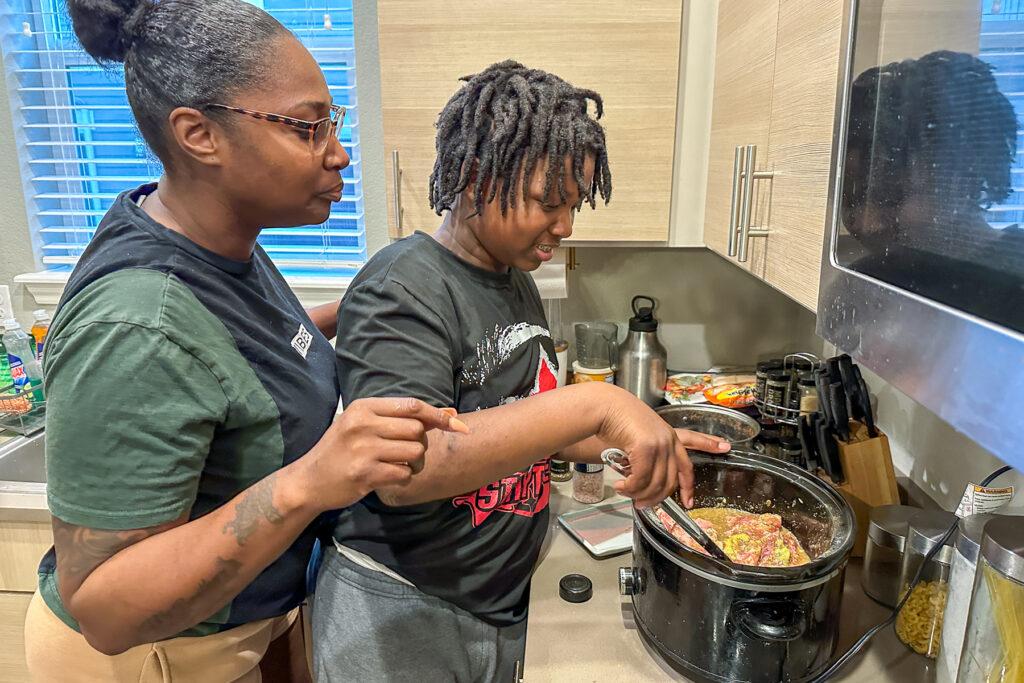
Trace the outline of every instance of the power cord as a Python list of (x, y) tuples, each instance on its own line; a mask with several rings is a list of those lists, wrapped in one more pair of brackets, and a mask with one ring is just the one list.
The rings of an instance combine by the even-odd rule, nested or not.
[[(937, 543), (926, 555), (902, 598), (887, 618), (865, 632), (859, 640), (845, 652), (833, 661), (824, 671), (813, 677), (803, 679), (803, 683), (822, 683), (831, 679), (880, 632), (893, 623), (908, 600), (913, 590), (920, 582), (925, 569), (934, 557), (956, 532), (959, 522), (958, 518), (941, 537)], [(987, 486), (998, 477), (1012, 469), (1010, 466), (1003, 466), (991, 473), (981, 482), (981, 486)]]

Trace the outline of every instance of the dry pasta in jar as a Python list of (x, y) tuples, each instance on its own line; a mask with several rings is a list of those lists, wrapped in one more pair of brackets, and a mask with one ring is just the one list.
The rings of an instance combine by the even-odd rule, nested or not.
[[(935, 581), (922, 581), (911, 590), (910, 596), (897, 618), (895, 627), (897, 635), (902, 642), (919, 654), (932, 658), (937, 657), (940, 647), (943, 620), (946, 604), (948, 583), (936, 579)], [(905, 586), (902, 594), (906, 593)]]

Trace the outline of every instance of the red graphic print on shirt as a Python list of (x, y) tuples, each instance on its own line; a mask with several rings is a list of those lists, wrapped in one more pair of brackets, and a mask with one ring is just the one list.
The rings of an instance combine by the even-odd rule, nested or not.
[[(496, 512), (508, 513), (528, 517), (532, 517), (546, 508), (549, 502), (550, 490), (550, 471), (548, 458), (533, 464), (529, 469), (511, 475), (486, 485), (477, 491), (454, 498), (452, 502), (456, 506), (466, 506), (470, 508), (473, 527), (477, 527)], [(542, 349), (540, 355), (540, 360), (531, 396), (556, 388), (557, 384), (555, 368)]]

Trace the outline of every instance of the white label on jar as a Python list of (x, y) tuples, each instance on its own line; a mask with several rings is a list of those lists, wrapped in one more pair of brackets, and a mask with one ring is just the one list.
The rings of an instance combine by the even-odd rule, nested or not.
[(995, 488), (991, 487), (985, 487), (971, 483), (966, 488), (955, 515), (961, 518), (977, 514), (992, 513), (1005, 505), (1013, 498), (1014, 492), (1013, 486)]

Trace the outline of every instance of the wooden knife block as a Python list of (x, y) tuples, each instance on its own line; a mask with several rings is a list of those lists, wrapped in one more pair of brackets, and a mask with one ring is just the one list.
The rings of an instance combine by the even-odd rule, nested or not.
[(866, 426), (856, 421), (850, 421), (851, 440), (847, 443), (837, 440), (840, 459), (845, 477), (845, 483), (836, 485), (822, 472), (820, 476), (837, 488), (853, 509), (858, 526), (852, 556), (860, 558), (864, 554), (871, 508), (879, 506), (900, 503), (899, 495), (888, 438), (879, 430), (879, 436), (870, 438)]

